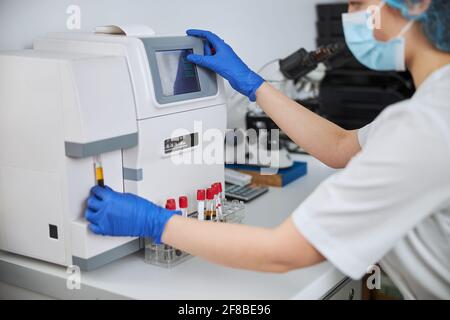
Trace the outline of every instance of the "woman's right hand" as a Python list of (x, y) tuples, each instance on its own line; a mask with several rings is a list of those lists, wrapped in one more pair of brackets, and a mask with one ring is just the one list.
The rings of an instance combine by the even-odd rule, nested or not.
[(247, 97), (252, 101), (256, 101), (256, 92), (264, 82), (264, 79), (250, 69), (239, 57), (228, 44), (226, 44), (223, 40), (213, 33), (209, 31), (199, 30), (188, 30), (186, 35), (197, 37), (205, 40), (205, 51), (204, 55), (191, 54), (186, 58), (191, 62), (200, 66), (211, 70), (217, 73), (227, 80), (234, 89)]

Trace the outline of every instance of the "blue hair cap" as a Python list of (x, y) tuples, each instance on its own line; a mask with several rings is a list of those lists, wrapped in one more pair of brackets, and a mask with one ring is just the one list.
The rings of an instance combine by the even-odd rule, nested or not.
[(438, 49), (445, 52), (450, 52), (450, 0), (431, 0), (428, 10), (421, 14), (416, 16), (410, 14), (410, 9), (415, 5), (421, 3), (426, 0), (386, 0), (387, 4), (394, 8), (399, 9), (404, 17), (410, 20), (416, 20), (421, 23), (424, 33), (433, 45)]

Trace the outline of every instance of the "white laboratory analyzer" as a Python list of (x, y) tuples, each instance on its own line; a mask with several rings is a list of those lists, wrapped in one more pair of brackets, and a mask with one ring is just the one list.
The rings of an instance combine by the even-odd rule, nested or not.
[[(222, 79), (210, 72), (188, 62), (185, 57), (191, 53), (203, 54), (203, 40), (190, 37), (131, 36), (88, 33), (60, 33), (36, 40), (32, 50), (0, 52), (0, 250), (7, 251), (64, 266), (77, 265), (83, 270), (91, 270), (137, 251), (142, 247), (141, 239), (100, 237), (91, 233), (84, 218), (87, 197), (96, 180), (94, 166), (97, 158), (101, 157), (105, 183), (116, 191), (133, 193), (162, 205), (167, 199), (185, 195), (189, 197), (190, 211), (196, 210), (196, 191), (224, 179), (224, 164), (175, 163), (172, 158), (174, 153), (190, 154), (208, 147), (209, 142), (203, 141), (202, 134), (210, 128), (226, 132), (226, 101)], [(184, 129), (184, 134), (174, 135), (179, 129)]]

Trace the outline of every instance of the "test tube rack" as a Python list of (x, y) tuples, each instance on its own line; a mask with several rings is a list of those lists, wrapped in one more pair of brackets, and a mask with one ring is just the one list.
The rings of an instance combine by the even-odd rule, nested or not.
[[(169, 269), (173, 268), (192, 258), (192, 256), (182, 251), (164, 244), (155, 244), (151, 239), (145, 239), (145, 262), (151, 265)], [(236, 200), (230, 201), (223, 199), (222, 201), (223, 211), (220, 223), (242, 224), (245, 215), (245, 207), (244, 203)], [(197, 213), (193, 213), (188, 218), (197, 219)]]

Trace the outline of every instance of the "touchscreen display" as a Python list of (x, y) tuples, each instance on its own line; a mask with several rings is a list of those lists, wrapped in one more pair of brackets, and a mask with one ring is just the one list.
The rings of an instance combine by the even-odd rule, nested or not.
[(199, 79), (197, 72), (196, 66), (187, 60), (187, 56), (193, 53), (193, 49), (184, 49), (182, 50), (174, 50), (156, 51), (156, 59), (160, 76), (160, 80), (161, 82), (163, 95), (168, 97), (201, 91)]

